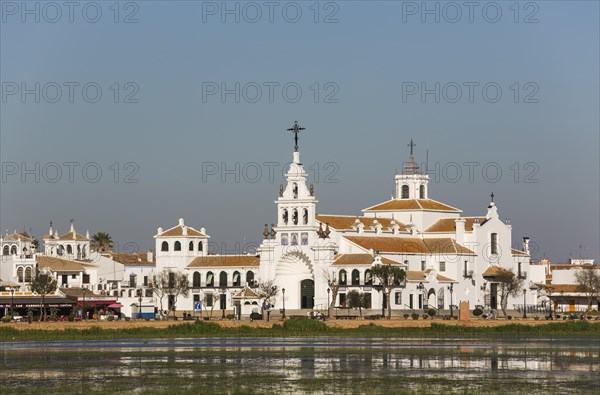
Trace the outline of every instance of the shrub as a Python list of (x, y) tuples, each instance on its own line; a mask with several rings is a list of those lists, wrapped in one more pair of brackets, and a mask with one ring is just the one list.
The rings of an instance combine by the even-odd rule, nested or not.
[(422, 316), (425, 321), (427, 318), (429, 318), (429, 315), (427, 314), (423, 314)]
[(540, 317), (538, 316), (534, 316), (534, 320), (536, 320), (536, 321), (540, 319)]
[(592, 316), (590, 315), (588, 315), (587, 318), (588, 320), (592, 320)]
[(3, 322), (7, 323), (11, 321), (11, 320), (10, 316), (6, 316), (2, 317), (2, 322)]
[(232, 320), (236, 317), (232, 314), (227, 314), (226, 317), (227, 319)]
[(129, 317), (125, 317), (125, 321), (130, 321), (131, 318)]
[(487, 319), (488, 316), (485, 314), (483, 314), (482, 317), (483, 319)]
[(408, 319), (410, 315), (408, 313), (404, 313), (406, 314), (403, 314), (404, 319)]
[(432, 317), (436, 315), (436, 310), (432, 308), (430, 308), (427, 310), (427, 314), (431, 317)]
[(511, 320), (512, 318), (511, 314), (510, 316), (509, 314), (507, 317), (508, 320)]
[(68, 320), (69, 322), (73, 322), (75, 319), (75, 312), (71, 311), (73, 312), (70, 312), (68, 316)]
[(114, 316), (110, 315), (111, 316), (108, 316), (107, 320), (109, 321), (113, 321), (114, 320)]
[(412, 315), (411, 316), (413, 320), (418, 320), (419, 316), (420, 315), (416, 313), (412, 313)]
[(253, 312), (253, 313), (250, 314), (250, 319), (253, 320), (262, 320), (262, 315), (258, 313)]
[(382, 317), (378, 314), (374, 314), (376, 315), (368, 315), (364, 316), (365, 319), (370, 320), (376, 320), (381, 318)]
[(475, 308), (473, 311), (473, 315), (476, 317), (478, 317), (482, 315), (483, 315), (483, 310), (479, 308)]
[(294, 317), (286, 321), (285, 320), (283, 327), (288, 330), (297, 331), (322, 331), (327, 330), (327, 326), (324, 322), (310, 319), (302, 317)]

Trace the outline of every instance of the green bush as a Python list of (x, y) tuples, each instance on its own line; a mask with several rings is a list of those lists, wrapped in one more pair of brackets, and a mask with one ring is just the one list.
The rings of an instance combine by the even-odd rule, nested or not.
[(111, 316), (108, 316), (107, 320), (109, 321), (113, 321), (114, 320), (114, 316), (110, 315)]
[(483, 310), (479, 308), (475, 308), (473, 311), (473, 315), (476, 317), (478, 317), (482, 315), (483, 315)]
[(125, 317), (125, 321), (130, 321), (131, 318), (129, 317)]
[(427, 314), (431, 317), (435, 316), (436, 314), (436, 310), (434, 308), (430, 308), (427, 310)]
[(377, 314), (373, 314), (375, 315), (368, 315), (364, 316), (365, 319), (370, 320), (376, 320), (381, 318), (381, 315)]
[(411, 316), (413, 320), (418, 320), (419, 316), (420, 315), (416, 313), (412, 313), (412, 315)]
[(288, 330), (299, 331), (322, 331), (327, 330), (327, 326), (324, 322), (316, 320), (312, 320), (307, 318), (301, 317), (295, 317), (288, 320), (284, 322), (284, 328)]
[(427, 314), (423, 314), (422, 316), (424, 320), (428, 319), (429, 317), (429, 315)]
[(262, 320), (262, 315), (259, 313), (254, 313), (254, 312), (250, 314), (250, 319), (253, 320)]
[(403, 314), (404, 319), (407, 319), (411, 316), (407, 313)]
[(7, 323), (11, 321), (11, 320), (10, 316), (5, 316), (3, 317), (2, 318), (2, 322)]
[(73, 322), (75, 319), (75, 312), (72, 311), (68, 316), (68, 320), (69, 322)]
[(227, 314), (226, 317), (227, 319), (232, 320), (236, 317), (232, 314)]

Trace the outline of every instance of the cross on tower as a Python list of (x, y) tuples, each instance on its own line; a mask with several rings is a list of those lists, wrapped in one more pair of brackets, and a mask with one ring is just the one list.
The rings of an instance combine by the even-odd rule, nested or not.
[(491, 202), (494, 202), (494, 196), (495, 196), (493, 192), (492, 192), (490, 196), (491, 198)]
[(296, 152), (298, 152), (298, 133), (301, 131), (305, 130), (307, 128), (300, 127), (298, 121), (295, 121), (293, 126), (292, 128), (288, 128), (287, 131), (290, 131), (294, 133), (294, 139), (295, 143), (294, 150)]
[(411, 138), (410, 144), (406, 145), (410, 147), (410, 155), (413, 156), (413, 148), (417, 145), (415, 144), (414, 144), (412, 139)]

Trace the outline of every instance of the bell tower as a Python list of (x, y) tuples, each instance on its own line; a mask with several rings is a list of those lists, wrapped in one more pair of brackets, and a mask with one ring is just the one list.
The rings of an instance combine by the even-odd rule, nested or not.
[(395, 199), (399, 200), (414, 199), (428, 199), (428, 186), (429, 176), (421, 172), (418, 163), (415, 162), (413, 149), (416, 145), (411, 138), (409, 146), (410, 148), (410, 153), (408, 161), (403, 164), (402, 173), (395, 176), (396, 190), (396, 194)]

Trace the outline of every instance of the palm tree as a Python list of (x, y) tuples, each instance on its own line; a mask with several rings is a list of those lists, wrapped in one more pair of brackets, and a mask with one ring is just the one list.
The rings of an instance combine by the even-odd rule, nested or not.
[(111, 237), (108, 233), (102, 232), (98, 232), (92, 236), (92, 247), (98, 252), (104, 252), (109, 251), (113, 249), (113, 242)]

